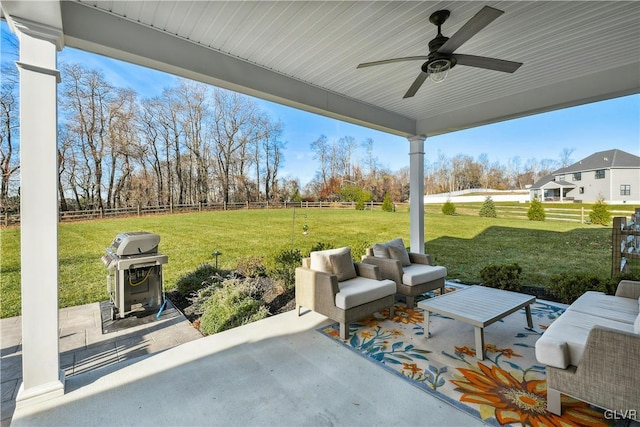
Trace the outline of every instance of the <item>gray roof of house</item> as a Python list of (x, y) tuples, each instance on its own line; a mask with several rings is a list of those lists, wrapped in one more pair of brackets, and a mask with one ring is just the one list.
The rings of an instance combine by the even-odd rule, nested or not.
[(624, 168), (640, 168), (640, 157), (634, 155), (617, 149), (614, 149), (595, 153), (569, 166), (557, 170), (552, 173), (552, 175), (557, 175), (565, 173), (571, 173), (596, 170), (601, 169)]
[(541, 178), (536, 182), (534, 183), (530, 189), (541, 189), (543, 185), (544, 185), (552, 181), (553, 181), (554, 177), (552, 174), (545, 176)]
[(539, 189), (546, 184), (554, 180), (554, 176), (572, 173), (598, 170), (601, 169), (624, 168), (640, 168), (640, 157), (634, 155), (618, 149), (612, 149), (595, 153), (567, 167), (561, 168), (542, 178), (532, 185), (531, 189)]

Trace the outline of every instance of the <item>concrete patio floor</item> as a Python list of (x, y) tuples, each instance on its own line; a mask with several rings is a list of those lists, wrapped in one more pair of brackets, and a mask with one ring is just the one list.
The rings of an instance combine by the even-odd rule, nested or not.
[[(118, 364), (164, 350), (192, 340), (203, 337), (181, 313), (169, 303), (159, 319), (153, 314), (140, 319), (133, 317), (111, 322), (109, 318), (108, 304), (96, 303), (64, 308), (59, 311), (59, 337), (60, 367), (64, 370), (67, 380), (77, 375), (111, 365)], [(21, 317), (0, 319), (0, 329), (1, 357), (0, 361), (2, 398), (1, 409), (1, 427), (8, 427), (15, 409), (15, 399), (22, 380)], [(103, 324), (109, 332), (103, 333)]]
[(478, 420), (425, 393), (320, 334), (315, 329), (330, 322), (323, 316), (310, 311), (299, 317), (293, 311), (214, 335), (193, 340), (155, 354), (132, 358), (67, 377), (65, 396), (29, 406), (17, 405), (11, 426), (124, 426), (133, 425), (174, 426), (197, 425), (423, 425), (460, 426), (481, 424)]

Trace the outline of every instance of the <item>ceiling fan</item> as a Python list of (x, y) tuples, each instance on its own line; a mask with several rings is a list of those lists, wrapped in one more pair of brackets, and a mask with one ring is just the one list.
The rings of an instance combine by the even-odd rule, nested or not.
[(468, 21), (450, 38), (443, 36), (441, 32), (441, 27), (450, 15), (450, 10), (440, 10), (433, 13), (429, 18), (430, 22), (438, 27), (438, 35), (429, 42), (429, 56), (414, 56), (390, 59), (359, 64), (356, 68), (361, 68), (398, 62), (421, 60), (426, 60), (421, 67), (421, 72), (405, 94), (403, 98), (413, 97), (428, 78), (437, 83), (444, 80), (449, 70), (457, 64), (510, 73), (514, 73), (523, 63), (479, 56), (453, 53), (462, 45), (505, 12), (488, 6), (484, 6), (481, 10)]

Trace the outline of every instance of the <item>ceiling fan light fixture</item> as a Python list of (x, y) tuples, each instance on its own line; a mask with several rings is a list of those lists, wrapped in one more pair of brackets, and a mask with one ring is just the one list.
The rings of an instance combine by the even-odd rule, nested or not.
[(451, 61), (447, 59), (436, 59), (436, 60), (429, 62), (427, 66), (427, 72), (431, 81), (435, 83), (439, 83), (445, 80), (448, 74), (449, 69), (452, 67)]

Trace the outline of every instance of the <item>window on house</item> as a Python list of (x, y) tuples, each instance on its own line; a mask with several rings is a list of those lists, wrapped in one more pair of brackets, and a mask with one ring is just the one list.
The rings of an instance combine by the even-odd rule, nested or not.
[(595, 179), (604, 179), (605, 177), (605, 170), (603, 169), (599, 170), (596, 170), (595, 173)]
[(578, 173), (573, 173), (573, 181), (581, 181), (581, 172), (576, 172)]
[(566, 180), (565, 179), (565, 175), (558, 175), (555, 180), (557, 182)]
[(579, 187), (579, 194), (584, 194), (584, 187)]
[(620, 188), (620, 195), (627, 196), (631, 195), (630, 185), (621, 185)]

